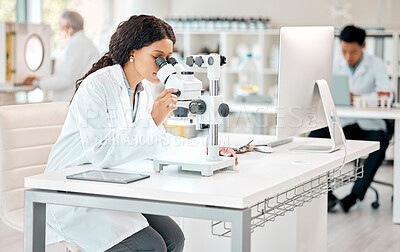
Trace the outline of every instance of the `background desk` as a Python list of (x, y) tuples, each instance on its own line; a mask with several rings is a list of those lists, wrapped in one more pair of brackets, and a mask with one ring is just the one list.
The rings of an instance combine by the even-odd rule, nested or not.
[[(44, 251), (45, 217), (45, 204), (71, 205), (130, 211), (224, 221), (232, 223), (231, 251), (250, 252), (251, 209), (255, 204), (286, 190), (340, 166), (343, 162), (344, 149), (330, 154), (304, 153), (288, 152), (288, 148), (308, 143), (330, 144), (328, 139), (296, 138), (294, 142), (276, 148), (274, 154), (266, 154), (254, 152), (241, 155), (240, 160), (239, 172), (233, 173), (228, 171), (217, 173), (210, 177), (202, 177), (199, 173), (179, 171), (176, 167), (168, 167), (159, 174), (152, 171), (152, 162), (142, 163), (135, 162), (119, 168), (151, 174), (151, 178), (126, 185), (94, 182), (67, 180), (65, 176), (89, 168), (84, 166), (71, 168), (25, 178), (25, 186), (33, 189), (25, 192), (25, 218), (24, 241), (25, 251)], [(296, 210), (296, 221), (292, 228), (295, 232), (293, 239), (285, 236), (283, 240), (293, 244), (295, 251), (326, 252), (327, 215), (326, 194), (310, 203), (309, 207), (301, 207)], [(348, 141), (345, 162), (349, 162), (378, 149), (378, 142)], [(225, 144), (241, 144), (255, 138), (258, 143), (270, 140), (271, 136), (262, 136), (231, 134), (221, 134), (220, 140)]]
[(16, 104), (16, 92), (21, 92), (21, 91), (25, 93), (25, 101), (28, 102), (28, 93), (29, 91), (33, 91), (36, 87), (30, 86), (15, 86), (7, 84), (0, 85), (0, 105), (7, 105)]
[[(393, 173), (393, 185), (394, 183), (393, 192), (393, 223), (400, 224), (400, 153), (400, 109), (372, 108), (339, 107), (336, 107), (339, 117), (375, 119), (393, 119), (395, 122), (394, 137), (393, 135), (394, 150), (393, 165), (394, 169)], [(276, 114), (276, 109), (275, 105), (261, 104), (251, 104), (229, 103), (230, 109), (232, 112), (243, 113), (250, 113), (258, 116), (256, 118), (258, 125), (264, 125), (261, 115), (264, 114)]]
[(393, 144), (394, 149), (393, 164), (393, 216), (393, 223), (400, 224), (400, 162), (399, 157), (400, 159), (400, 109), (392, 109), (370, 108), (341, 107), (337, 107), (337, 112), (340, 117), (358, 118), (379, 119), (391, 119), (395, 121), (394, 129)]

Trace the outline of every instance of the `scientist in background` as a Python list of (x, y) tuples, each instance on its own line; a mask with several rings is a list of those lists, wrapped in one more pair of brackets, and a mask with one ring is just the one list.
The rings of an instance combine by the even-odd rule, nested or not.
[(33, 85), (38, 87), (44, 91), (52, 91), (52, 101), (63, 101), (70, 102), (75, 90), (75, 84), (78, 79), (85, 75), (91, 67), (93, 63), (97, 62), (100, 57), (98, 52), (91, 40), (86, 37), (83, 30), (84, 22), (83, 18), (79, 13), (71, 11), (66, 11), (62, 13), (60, 21), (61, 31), (61, 35), (66, 44), (62, 54), (56, 61), (53, 75), (39, 79), (34, 76), (27, 77), (24, 81), (24, 85)]
[[(349, 86), (352, 102), (354, 96), (376, 96), (379, 91), (392, 93), (390, 81), (383, 60), (375, 56), (364, 53), (366, 33), (363, 29), (352, 25), (344, 28), (340, 34), (340, 40), (342, 55), (343, 57), (338, 58), (334, 63), (333, 73), (337, 75), (347, 75), (349, 80)], [(363, 200), (366, 192), (377, 170), (382, 163), (385, 157), (385, 153), (389, 143), (386, 122), (381, 119), (361, 119), (339, 118), (347, 139), (358, 140), (380, 141), (380, 149), (370, 154), (364, 162), (364, 173), (363, 177), (356, 180), (351, 193), (339, 201), (331, 191), (328, 195), (328, 211), (332, 211), (338, 202), (344, 212), (348, 212), (351, 207), (356, 204), (357, 200)], [(329, 137), (329, 132), (327, 128), (311, 132), (310, 137)]]

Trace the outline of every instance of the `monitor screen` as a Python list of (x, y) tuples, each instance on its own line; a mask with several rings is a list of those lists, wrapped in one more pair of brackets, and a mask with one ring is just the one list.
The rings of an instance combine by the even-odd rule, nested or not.
[(277, 125), (276, 133), (278, 138), (283, 138), (297, 135), (327, 126), (327, 122), (321, 100), (318, 88), (316, 84), (316, 80), (326, 80), (330, 87), (332, 79), (333, 57), (334, 27), (282, 27), (280, 31), (280, 40), (278, 90)]

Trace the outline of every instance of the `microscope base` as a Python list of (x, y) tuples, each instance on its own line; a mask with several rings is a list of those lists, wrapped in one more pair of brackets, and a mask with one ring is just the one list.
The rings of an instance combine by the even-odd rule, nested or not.
[(235, 158), (231, 157), (224, 157), (220, 156), (218, 160), (212, 161), (206, 159), (206, 156), (202, 156), (198, 155), (199, 156), (179, 156), (181, 157), (176, 156), (162, 157), (153, 161), (153, 167), (154, 171), (159, 172), (166, 166), (171, 165), (175, 165), (180, 166), (182, 170), (191, 171), (196, 171), (201, 172), (201, 175), (206, 176), (212, 176), (214, 171), (222, 169), (235, 170)]

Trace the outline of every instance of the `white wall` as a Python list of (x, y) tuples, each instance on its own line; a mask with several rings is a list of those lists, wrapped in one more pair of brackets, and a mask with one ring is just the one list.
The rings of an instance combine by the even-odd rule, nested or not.
[(380, 11), (380, 22), (381, 26), (387, 29), (400, 29), (400, 0), (278, 0), (179, 0), (112, 0), (112, 17), (114, 26), (134, 14), (152, 14), (162, 18), (171, 16), (176, 17), (210, 17), (214, 16), (229, 17), (269, 17), (274, 28), (278, 28), (285, 25), (333, 25), (339, 28), (351, 23), (364, 27), (376, 27), (378, 23), (379, 9)]
[(115, 27), (121, 22), (129, 18), (130, 16), (140, 14), (149, 14), (154, 15), (158, 17), (164, 18), (170, 14), (170, 0), (113, 0), (112, 3), (113, 4), (112, 8), (112, 15), (113, 23)]
[[(193, 0), (170, 0), (171, 4), (170, 8), (171, 10), (170, 15), (183, 17), (192, 16), (217, 16), (228, 17), (237, 16), (241, 17), (260, 16), (269, 17), (274, 28), (286, 25), (332, 25), (339, 27), (351, 23), (365, 27), (377, 26), (378, 8), (378, 2), (382, 2), (382, 15), (381, 22), (382, 26), (388, 29), (400, 29), (400, 0), (278, 0), (203, 0), (199, 1)], [(333, 10), (340, 2), (343, 7), (348, 7), (347, 14), (342, 23), (334, 14)]]
[[(110, 38), (115, 31), (120, 22), (127, 20), (131, 16), (137, 14), (151, 14), (163, 18), (169, 14), (170, 10), (170, 0), (101, 0), (103, 1), (95, 0), (84, 0), (81, 13), (85, 20), (85, 27), (86, 33), (94, 42), (100, 53), (101, 54), (107, 52)], [(96, 7), (96, 11), (92, 10)]]

